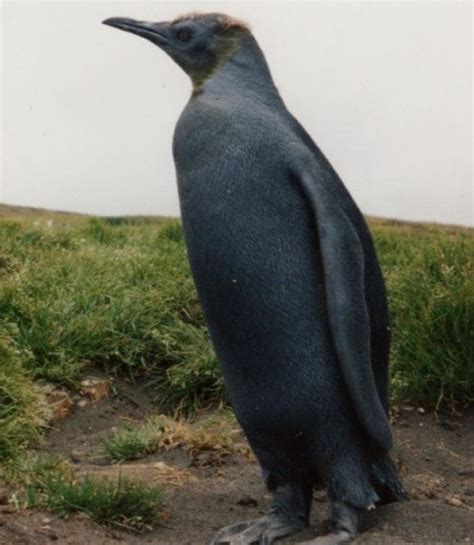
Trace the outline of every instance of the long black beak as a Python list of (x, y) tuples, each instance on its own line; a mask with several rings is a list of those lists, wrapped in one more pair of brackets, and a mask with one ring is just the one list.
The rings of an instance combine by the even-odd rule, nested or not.
[(147, 39), (159, 46), (163, 46), (168, 45), (169, 41), (164, 34), (168, 26), (168, 23), (153, 23), (142, 21), (138, 21), (133, 19), (120, 17), (113, 17), (104, 20), (102, 23), (108, 26), (114, 27), (125, 31), (130, 32)]

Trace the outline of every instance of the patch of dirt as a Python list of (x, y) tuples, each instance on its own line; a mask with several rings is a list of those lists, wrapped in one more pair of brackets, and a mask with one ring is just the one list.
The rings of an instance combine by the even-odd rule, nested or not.
[(150, 416), (157, 412), (148, 393), (145, 384), (135, 383), (119, 380), (114, 385), (115, 394), (111, 394), (97, 402), (91, 399), (86, 391), (83, 397), (75, 396), (70, 416), (66, 419), (53, 422), (40, 449), (51, 453), (56, 453), (63, 456), (74, 464), (107, 464), (100, 449), (102, 441), (112, 433), (115, 429), (128, 423), (138, 423), (143, 422)]
[[(101, 527), (81, 514), (65, 520), (48, 513), (35, 510), (14, 511), (8, 504), (0, 505), (0, 545), (49, 545), (53, 543), (68, 545), (144, 545), (150, 543), (157, 545), (208, 545), (215, 531), (224, 525), (261, 516), (266, 510), (268, 496), (262, 485), (258, 464), (239, 454), (226, 456), (216, 465), (195, 468), (186, 450), (175, 449), (122, 465), (109, 464), (100, 451), (100, 442), (116, 427), (128, 420), (143, 421), (154, 413), (154, 408), (144, 388), (123, 382), (118, 385), (117, 394), (96, 403), (91, 402), (82, 407), (75, 405), (68, 419), (55, 422), (54, 427), (47, 433), (42, 449), (61, 454), (74, 463), (78, 472), (114, 476), (120, 473), (152, 483), (161, 483), (167, 492), (167, 517), (162, 525), (145, 534), (138, 535)], [(410, 407), (402, 407), (393, 425), (397, 446), (393, 454), (413, 498), (411, 502), (381, 507), (367, 514), (362, 534), (353, 541), (353, 545), (464, 545), (474, 543), (474, 409), (467, 410), (457, 419), (439, 419), (433, 414), (420, 412)], [(327, 507), (326, 499), (320, 491), (315, 491), (311, 528), (279, 542), (283, 545), (311, 539), (324, 532)]]

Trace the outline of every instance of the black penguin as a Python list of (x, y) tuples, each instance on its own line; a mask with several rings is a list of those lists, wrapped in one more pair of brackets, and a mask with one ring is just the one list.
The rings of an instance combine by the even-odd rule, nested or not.
[(388, 453), (393, 443), (387, 413), (389, 322), (384, 283), (369, 231), (362, 215), (335, 171), (304, 129), (287, 110), (273, 82), (265, 57), (245, 23), (221, 14), (189, 14), (170, 22), (150, 23), (121, 18), (107, 19), (104, 23), (149, 39), (175, 60), (192, 79), (193, 93), (177, 124), (173, 146), (183, 224), (191, 268), (233, 408), (262, 467), (265, 484), (273, 497), (267, 517), (221, 529), (211, 543), (237, 545), (268, 544), (308, 525), (313, 484), (324, 483), (331, 504), (330, 535), (310, 543), (344, 543), (356, 533), (359, 513), (379, 503), (407, 498)]

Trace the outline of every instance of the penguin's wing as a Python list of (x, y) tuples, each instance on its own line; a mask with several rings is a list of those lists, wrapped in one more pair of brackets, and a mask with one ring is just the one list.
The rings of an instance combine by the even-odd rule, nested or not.
[(352, 224), (329, 187), (326, 170), (318, 172), (314, 168), (298, 168), (296, 175), (313, 214), (317, 231), (323, 267), (327, 310), (332, 337), (342, 376), (357, 416), (360, 423), (370, 438), (383, 450), (389, 450), (392, 443), (390, 426), (376, 387), (371, 360), (370, 325), (369, 315), (365, 297), (364, 276), (364, 252), (358, 235)]

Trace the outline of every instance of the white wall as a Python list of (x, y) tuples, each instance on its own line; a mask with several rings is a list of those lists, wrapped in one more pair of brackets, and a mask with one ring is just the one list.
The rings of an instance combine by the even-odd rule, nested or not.
[(224, 11), (249, 21), (268, 59), (276, 81), (287, 104), (327, 154), (366, 214), (460, 224), (472, 224), (472, 6), (470, 2), (412, 3), (360, 2), (292, 3), (195, 2), (178, 4), (137, 2), (7, 2), (3, 3), (2, 202), (103, 214), (179, 214), (171, 147), (173, 126), (191, 91), (187, 77), (159, 49), (142, 39), (99, 24), (104, 17), (120, 15), (161, 21), (187, 10)]

